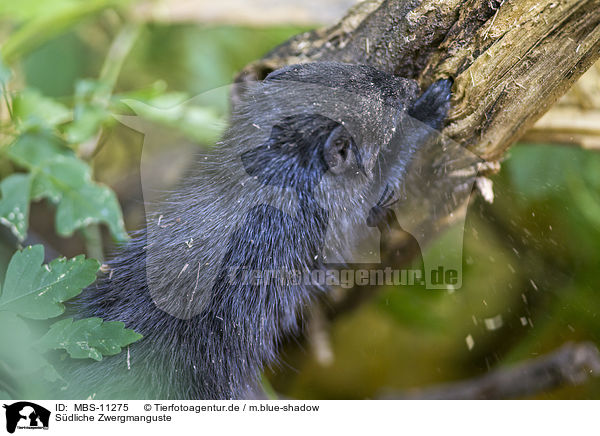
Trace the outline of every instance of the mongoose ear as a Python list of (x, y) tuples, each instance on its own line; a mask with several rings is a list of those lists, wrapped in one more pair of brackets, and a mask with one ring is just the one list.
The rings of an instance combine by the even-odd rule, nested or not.
[(353, 167), (358, 169), (364, 172), (361, 156), (355, 144), (353, 139), (343, 125), (337, 125), (331, 132), (324, 145), (323, 152), (323, 157), (327, 166), (328, 170), (335, 174), (340, 174)]

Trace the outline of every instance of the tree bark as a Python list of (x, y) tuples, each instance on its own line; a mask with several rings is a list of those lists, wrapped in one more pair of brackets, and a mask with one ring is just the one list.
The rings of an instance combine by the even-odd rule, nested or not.
[(417, 79), (423, 87), (442, 77), (452, 77), (455, 81), (453, 91), (453, 109), (443, 133), (487, 160), (496, 160), (542, 116), (600, 56), (600, 0), (382, 0), (369, 0), (356, 6), (337, 24), (327, 29), (302, 34), (281, 45), (260, 60), (245, 68), (237, 80), (261, 79), (275, 69), (288, 64), (321, 61), (335, 61), (370, 65), (391, 73)]

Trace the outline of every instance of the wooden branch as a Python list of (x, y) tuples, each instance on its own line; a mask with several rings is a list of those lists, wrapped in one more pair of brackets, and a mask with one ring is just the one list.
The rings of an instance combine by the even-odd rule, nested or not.
[(237, 80), (261, 79), (272, 70), (291, 63), (318, 61), (334, 61), (369, 64), (383, 70), (407, 77), (415, 77), (424, 86), (440, 77), (449, 76), (455, 78), (453, 109), (445, 134), (488, 160), (497, 160), (573, 83), (600, 55), (600, 0), (387, 0), (381, 1), (371, 0), (353, 10), (338, 24), (328, 29), (299, 35), (271, 52), (263, 59), (248, 66)]
[(504, 399), (529, 397), (564, 386), (577, 385), (584, 382), (591, 376), (596, 377), (600, 375), (600, 355), (596, 346), (592, 343), (585, 343), (577, 344), (567, 343), (559, 349), (550, 354), (509, 367), (493, 371), (481, 377), (459, 382), (393, 395), (386, 395), (385, 398), (408, 399)]

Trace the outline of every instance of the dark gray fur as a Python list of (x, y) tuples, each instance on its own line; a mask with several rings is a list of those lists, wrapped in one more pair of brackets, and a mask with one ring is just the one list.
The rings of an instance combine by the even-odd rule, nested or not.
[[(287, 67), (271, 74), (265, 81), (249, 86), (244, 99), (232, 115), (229, 129), (215, 151), (198, 157), (194, 172), (157, 210), (144, 231), (133, 238), (110, 263), (112, 271), (83, 293), (77, 304), (78, 316), (95, 316), (122, 322), (145, 337), (130, 347), (129, 368), (126, 353), (95, 363), (84, 362), (72, 369), (67, 396), (105, 398), (220, 399), (248, 397), (255, 390), (263, 367), (276, 362), (279, 343), (285, 336), (298, 333), (306, 307), (324, 290), (313, 286), (277, 284), (248, 284), (230, 274), (231, 268), (306, 270), (323, 267), (320, 255), (327, 231), (334, 237), (335, 250), (346, 251), (355, 243), (354, 226), (366, 216), (381, 194), (380, 185), (400, 190), (410, 158), (432, 131), (441, 127), (449, 107), (450, 81), (436, 82), (419, 100), (416, 82), (392, 76), (370, 67), (331, 63), (317, 63)], [(343, 124), (336, 132), (349, 142), (354, 163), (334, 173), (323, 155), (334, 129)], [(399, 147), (386, 149), (395, 134)], [(412, 122), (407, 113), (424, 123)], [(376, 189), (367, 180), (377, 180)], [(394, 125), (403, 127), (394, 133)]]

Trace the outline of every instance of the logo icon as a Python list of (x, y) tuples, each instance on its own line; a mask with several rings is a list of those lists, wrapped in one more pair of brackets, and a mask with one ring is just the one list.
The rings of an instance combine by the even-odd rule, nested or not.
[(2, 405), (6, 410), (6, 428), (9, 433), (14, 433), (17, 428), (22, 429), (48, 429), (49, 421), (51, 411), (32, 402), (15, 402), (11, 405)]

